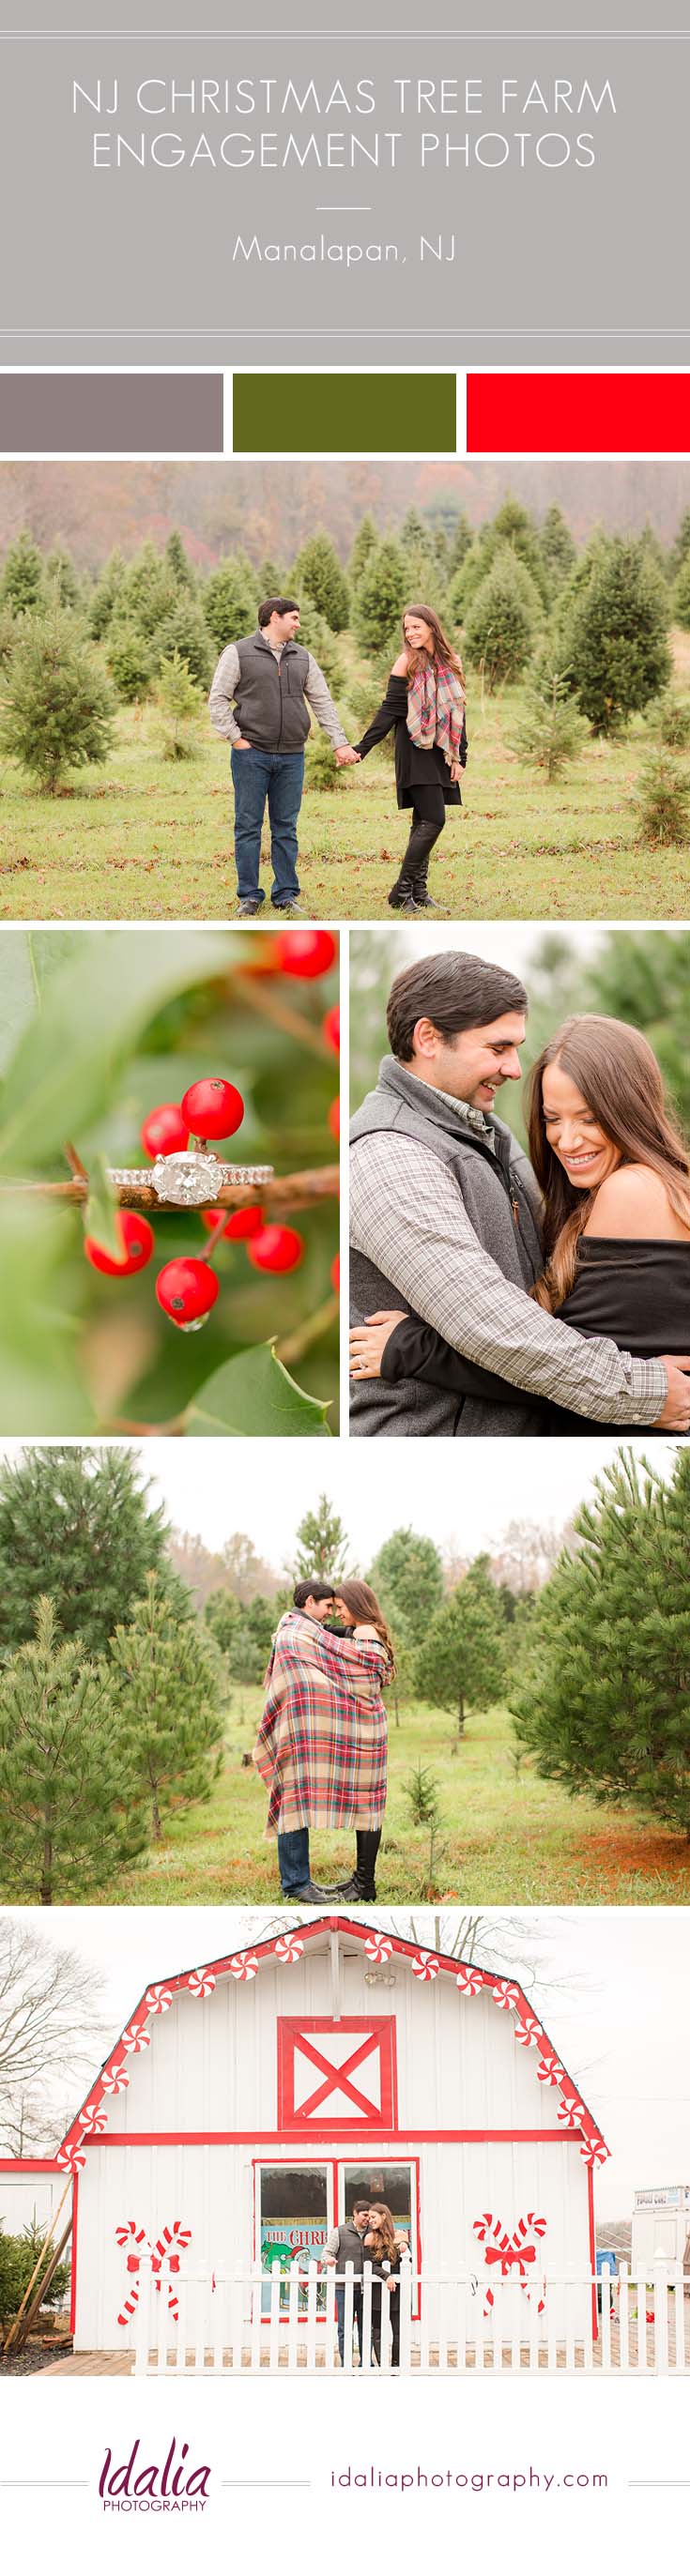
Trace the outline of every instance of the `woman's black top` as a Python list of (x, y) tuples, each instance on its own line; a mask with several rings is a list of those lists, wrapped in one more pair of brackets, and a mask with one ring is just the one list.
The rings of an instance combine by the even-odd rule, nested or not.
[[(557, 1317), (585, 1337), (608, 1338), (636, 1358), (690, 1355), (690, 1241), (625, 1239), (582, 1236), (579, 1242), (576, 1277)], [(480, 1395), (497, 1403), (514, 1401), (514, 1388), (499, 1376), (462, 1357), (430, 1326), (411, 1316), (394, 1328), (383, 1355), (381, 1373), (388, 1383), (413, 1375), (461, 1396)], [(594, 1418), (544, 1400), (541, 1406), (544, 1436), (589, 1435)], [(596, 1421), (597, 1433), (620, 1431), (620, 1424)], [(644, 1425), (646, 1435), (657, 1426)]]
[[(441, 786), (445, 804), (461, 804), (460, 785), (452, 781), (449, 768), (440, 745), (426, 749), (414, 743), (407, 727), (408, 690), (405, 677), (391, 672), (385, 697), (358, 744), (353, 745), (362, 758), (395, 727), (395, 767), (398, 808), (409, 807), (417, 803), (417, 791)], [(464, 717), (459, 757), (461, 765), (465, 767), (467, 755), (467, 735)]]

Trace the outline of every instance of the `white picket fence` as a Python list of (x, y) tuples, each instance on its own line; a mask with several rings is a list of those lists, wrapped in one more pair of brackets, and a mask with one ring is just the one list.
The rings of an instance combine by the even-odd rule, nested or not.
[[(399, 2363), (393, 2363), (387, 2289), (383, 2288), (379, 2362), (372, 2356), (372, 2304), (377, 2322), (378, 2290), (367, 2265), (362, 2285), (362, 2337), (354, 2334), (355, 2278), (351, 2264), (342, 2274), (316, 2263), (260, 2273), (161, 2268), (154, 2274), (149, 2260), (141, 2263), (135, 2319), (135, 2373), (142, 2376), (251, 2374), (289, 2372), (400, 2370), (405, 2373), (536, 2372), (669, 2375), (690, 2368), (690, 2288), (678, 2267), (659, 2265), (651, 2282), (632, 2282), (623, 2263), (617, 2275), (556, 2275), (532, 2285), (483, 2273), (456, 2277), (414, 2271), (410, 2261), (403, 2262), (399, 2287)], [(343, 2364), (339, 2360), (335, 2288), (344, 2292)]]

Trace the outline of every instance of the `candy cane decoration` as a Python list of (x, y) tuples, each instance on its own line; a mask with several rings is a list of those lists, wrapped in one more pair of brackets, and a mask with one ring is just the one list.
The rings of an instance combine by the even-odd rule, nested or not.
[(212, 1970), (207, 1968), (203, 1969), (199, 1968), (191, 1972), (187, 1980), (188, 1989), (193, 1996), (199, 1999), (204, 1999), (214, 1991), (216, 1982), (215, 1976)]
[[(501, 2219), (487, 2212), (473, 2222), (473, 2231), (485, 2248), (485, 2263), (487, 2267), (499, 2265), (502, 2278), (509, 2278), (512, 2270), (518, 2270), (522, 2291), (531, 2305), (530, 2287), (526, 2275), (526, 2267), (536, 2263), (537, 2248), (533, 2238), (544, 2238), (548, 2221), (530, 2212), (518, 2221), (512, 2235), (505, 2228)], [(483, 2315), (489, 2315), (494, 2305), (494, 2290), (488, 2285)], [(543, 2295), (537, 2300), (537, 2313), (542, 2314), (546, 2303), (546, 2279), (543, 2280)]]
[(142, 2249), (150, 2250), (149, 2241), (143, 2228), (137, 2228), (136, 2220), (132, 2219), (115, 2228), (116, 2243), (122, 2248), (129, 2247), (126, 2266), (128, 2274), (134, 2275), (132, 2290), (124, 2300), (117, 2321), (118, 2325), (125, 2326), (134, 2317), (138, 2304), (140, 2283), (139, 2278)]
[(168, 2313), (179, 2323), (179, 2302), (170, 2275), (180, 2273), (180, 2255), (190, 2244), (192, 2231), (177, 2218), (171, 2228), (165, 2226), (153, 2244), (143, 2227), (138, 2227), (134, 2218), (115, 2228), (116, 2243), (123, 2249), (128, 2248), (126, 2270), (132, 2277), (132, 2287), (124, 2301), (117, 2321), (119, 2325), (126, 2326), (135, 2314), (139, 2299), (142, 2256), (150, 2256), (155, 2289), (159, 2295), (162, 2285), (160, 2276), (165, 2262), (167, 2266), (166, 2280)]
[[(183, 2227), (180, 2220), (175, 2220), (172, 2229), (164, 2227), (152, 2251), (152, 2270), (154, 2274), (161, 2269), (163, 2261), (167, 2260), (168, 2311), (173, 2315), (175, 2321), (179, 2323), (179, 2303), (170, 2278), (171, 2273), (180, 2274), (180, 2252), (186, 2250), (191, 2241), (191, 2230)], [(158, 2279), (155, 2286), (160, 2290), (161, 2284)], [(177, 2250), (171, 2252), (173, 2245)]]

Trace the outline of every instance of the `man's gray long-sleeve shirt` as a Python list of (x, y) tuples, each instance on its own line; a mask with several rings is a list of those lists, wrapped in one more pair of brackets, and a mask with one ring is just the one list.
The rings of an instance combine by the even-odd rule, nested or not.
[(382, 1131), (360, 1137), (351, 1152), (350, 1225), (352, 1243), (396, 1284), (403, 1299), (455, 1349), (523, 1389), (606, 1424), (649, 1426), (659, 1418), (667, 1396), (666, 1373), (659, 1360), (644, 1361), (619, 1350), (611, 1340), (584, 1337), (543, 1309), (503, 1273), (476, 1235), (454, 1178), (425, 1145), (402, 1135)]
[[(233, 702), (240, 678), (240, 661), (236, 644), (232, 641), (222, 653), (214, 675), (209, 698), (209, 711), (212, 724), (217, 733), (234, 744), (243, 739), (234, 711)], [(337, 749), (346, 746), (348, 738), (338, 716), (323, 674), (314, 657), (309, 652), (307, 677), (304, 693), (317, 721)], [(270, 645), (279, 664), (282, 649)]]

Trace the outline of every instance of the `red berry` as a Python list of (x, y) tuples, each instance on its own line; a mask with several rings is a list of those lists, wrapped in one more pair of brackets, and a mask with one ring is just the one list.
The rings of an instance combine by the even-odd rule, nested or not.
[(340, 1051), (340, 1005), (335, 1003), (325, 1015), (322, 1024), (322, 1033), (326, 1041), (337, 1055)]
[(118, 1209), (116, 1217), (116, 1229), (123, 1247), (122, 1258), (116, 1258), (91, 1235), (85, 1237), (84, 1248), (87, 1259), (96, 1270), (107, 1276), (130, 1276), (143, 1269), (151, 1257), (155, 1241), (153, 1229), (146, 1219), (134, 1211)]
[[(256, 1236), (264, 1228), (264, 1216), (260, 1207), (253, 1205), (230, 1213), (224, 1226), (222, 1235), (218, 1239), (246, 1240)], [(217, 1214), (212, 1210), (202, 1211), (201, 1221), (207, 1231), (212, 1231), (217, 1224)]]
[(165, 1265), (156, 1279), (156, 1297), (163, 1310), (178, 1327), (187, 1328), (201, 1322), (215, 1304), (219, 1291), (219, 1282), (208, 1261), (193, 1257), (178, 1257)]
[(141, 1141), (146, 1151), (152, 1158), (178, 1151), (186, 1151), (189, 1143), (189, 1130), (179, 1105), (171, 1102), (161, 1104), (149, 1113), (143, 1123), (140, 1132)]
[(330, 1105), (328, 1113), (328, 1124), (332, 1134), (338, 1141), (340, 1136), (340, 1099), (337, 1095)]
[(340, 1291), (340, 1256), (338, 1253), (335, 1257), (331, 1267), (330, 1276), (333, 1289), (337, 1295)]
[(248, 1246), (248, 1259), (260, 1270), (270, 1272), (288, 1272), (297, 1267), (302, 1259), (304, 1250), (304, 1240), (297, 1230), (288, 1226), (277, 1224), (264, 1225)]
[(313, 930), (297, 931), (288, 930), (279, 935), (276, 943), (281, 972), (302, 979), (311, 979), (319, 977), (328, 972), (336, 957), (336, 940), (330, 931)]
[(193, 1134), (204, 1139), (226, 1138), (232, 1135), (241, 1125), (244, 1115), (244, 1103), (241, 1093), (231, 1084), (222, 1078), (205, 1078), (193, 1084), (186, 1092), (181, 1103), (182, 1112)]

